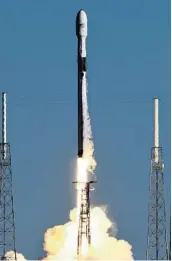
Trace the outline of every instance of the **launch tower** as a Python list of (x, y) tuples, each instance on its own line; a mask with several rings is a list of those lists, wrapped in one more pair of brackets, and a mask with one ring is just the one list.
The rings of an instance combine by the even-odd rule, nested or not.
[(0, 143), (0, 259), (11, 260), (16, 260), (15, 236), (14, 211), (13, 206), (12, 181), (11, 157), (10, 149), (10, 145), (7, 141), (6, 128), (6, 93), (2, 93), (2, 143)]
[(81, 255), (82, 251), (82, 247), (84, 243), (84, 240), (87, 241), (88, 245), (92, 244), (91, 243), (91, 239), (90, 220), (90, 196), (91, 184), (95, 183), (95, 181), (91, 181), (87, 182), (73, 182), (80, 185), (83, 185), (81, 189), (80, 196), (81, 194), (81, 201), (79, 215), (78, 237), (77, 242), (77, 254), (78, 256)]
[(147, 247), (147, 251), (146, 256), (147, 260), (168, 260), (167, 240), (166, 225), (165, 199), (164, 198), (164, 167), (162, 155), (162, 148), (159, 144), (159, 101), (156, 97), (154, 100), (154, 145), (151, 150), (151, 169), (149, 185), (149, 196), (148, 219), (148, 224)]

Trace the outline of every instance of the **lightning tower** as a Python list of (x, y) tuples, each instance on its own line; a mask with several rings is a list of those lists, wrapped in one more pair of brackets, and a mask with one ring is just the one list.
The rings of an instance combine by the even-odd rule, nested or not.
[(148, 219), (148, 226), (147, 245), (147, 249), (146, 256), (147, 260), (168, 260), (167, 236), (166, 229), (166, 214), (165, 210), (164, 187), (164, 167), (162, 155), (162, 148), (159, 144), (159, 101), (156, 97), (154, 100), (154, 145), (151, 150), (151, 170), (149, 184), (149, 196)]
[(10, 145), (7, 141), (6, 120), (6, 93), (2, 93), (2, 143), (0, 143), (0, 259), (12, 260), (16, 260), (15, 236), (14, 211), (13, 206), (12, 181), (11, 157), (10, 149)]

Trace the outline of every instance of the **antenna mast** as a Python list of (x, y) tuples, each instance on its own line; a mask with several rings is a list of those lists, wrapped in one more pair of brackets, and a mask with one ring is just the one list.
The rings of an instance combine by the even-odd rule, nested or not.
[(7, 158), (6, 157), (6, 150), (5, 152), (6, 148), (5, 148), (7, 141), (7, 132), (6, 117), (6, 93), (2, 93), (2, 144), (4, 144), (3, 151), (2, 150), (3, 155), (3, 159)]

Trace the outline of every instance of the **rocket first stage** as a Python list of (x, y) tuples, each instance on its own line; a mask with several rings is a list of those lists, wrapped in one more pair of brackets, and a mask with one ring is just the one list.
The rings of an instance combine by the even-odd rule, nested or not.
[(77, 53), (78, 71), (78, 157), (82, 157), (83, 155), (83, 99), (82, 101), (83, 93), (83, 81), (84, 75), (86, 78), (86, 47), (87, 27), (87, 17), (85, 12), (81, 9), (78, 13), (76, 19), (76, 35), (78, 39)]

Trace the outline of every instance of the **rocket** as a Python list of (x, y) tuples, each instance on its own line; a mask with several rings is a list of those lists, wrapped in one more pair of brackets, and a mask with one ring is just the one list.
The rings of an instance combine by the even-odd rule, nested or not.
[(77, 14), (76, 19), (76, 35), (78, 40), (77, 51), (78, 74), (78, 157), (82, 157), (83, 155), (83, 107), (83, 99), (82, 101), (83, 93), (83, 77), (86, 77), (86, 48), (87, 28), (87, 16), (85, 12), (81, 9)]
[[(85, 128), (84, 124), (83, 111), (84, 107), (83, 100), (86, 81), (87, 68), (86, 67), (86, 49), (87, 27), (87, 16), (85, 12), (81, 9), (77, 14), (76, 19), (76, 27), (77, 45), (77, 49), (78, 81), (77, 83), (78, 87), (78, 157), (82, 159), (84, 152), (84, 128)], [(79, 217), (78, 228), (77, 253), (78, 256), (85, 254), (88, 251), (88, 247), (91, 243), (90, 214), (90, 192), (92, 189), (91, 185), (95, 181), (87, 181), (87, 177), (85, 181), (76, 180), (78, 181), (72, 182), (77, 184), (77, 191), (79, 199), (79, 205), (77, 206), (78, 210)]]

